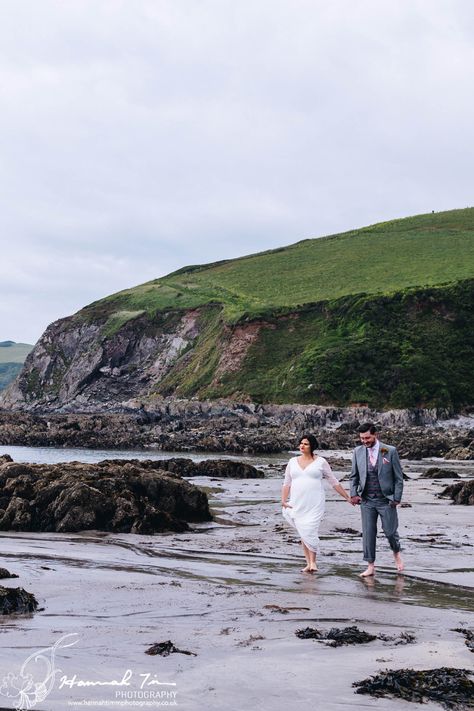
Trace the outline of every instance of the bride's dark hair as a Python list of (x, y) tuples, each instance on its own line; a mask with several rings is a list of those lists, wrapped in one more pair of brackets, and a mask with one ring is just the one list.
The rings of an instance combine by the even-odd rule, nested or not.
[(301, 444), (302, 440), (307, 439), (310, 445), (311, 453), (312, 454), (313, 454), (314, 450), (318, 448), (318, 442), (316, 438), (313, 434), (303, 434), (299, 441), (299, 444)]

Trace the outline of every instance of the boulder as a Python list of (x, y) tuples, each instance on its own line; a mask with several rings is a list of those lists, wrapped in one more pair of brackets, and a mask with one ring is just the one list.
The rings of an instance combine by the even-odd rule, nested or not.
[(458, 474), (455, 470), (437, 467), (431, 467), (421, 474), (419, 478), (422, 479), (446, 479), (451, 478), (456, 479), (460, 478)]
[(26, 591), (22, 588), (6, 588), (0, 585), (0, 614), (6, 615), (14, 613), (30, 613), (35, 611), (38, 606), (37, 600), (33, 594)]
[(87, 464), (76, 462), (50, 465), (5, 463), (0, 465), (0, 482), (4, 483), (0, 502), (0, 530), (74, 532), (92, 529), (106, 531), (142, 533), (148, 534), (160, 531), (183, 531), (189, 529), (188, 522), (211, 521), (206, 493), (172, 472), (168, 472), (149, 462), (108, 460), (97, 464)]
[(474, 505), (474, 479), (456, 483), (446, 487), (443, 491), (438, 494), (438, 497), (443, 498), (451, 498), (455, 504), (466, 505)]

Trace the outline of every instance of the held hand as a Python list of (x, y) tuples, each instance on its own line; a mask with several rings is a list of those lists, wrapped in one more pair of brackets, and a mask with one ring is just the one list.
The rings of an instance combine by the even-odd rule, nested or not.
[(350, 500), (352, 505), (358, 505), (360, 504), (362, 499), (361, 498), (360, 496), (352, 496)]
[(285, 508), (292, 508), (292, 506), (286, 502), (282, 502), (282, 507)]
[(400, 505), (400, 502), (398, 501), (390, 501), (390, 507), (395, 508)]

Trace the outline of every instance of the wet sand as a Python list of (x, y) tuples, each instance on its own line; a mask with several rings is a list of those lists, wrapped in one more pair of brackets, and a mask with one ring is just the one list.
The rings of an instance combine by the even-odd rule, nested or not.
[[(303, 562), (297, 537), (284, 524), (278, 503), (281, 481), (278, 468), (288, 457), (273, 458), (265, 480), (226, 480), (192, 479), (194, 484), (207, 487), (215, 522), (197, 526), (192, 533), (145, 536), (95, 533), (71, 534), (1, 533), (2, 565), (21, 577), (1, 582), (8, 587), (22, 586), (36, 595), (43, 610), (34, 614), (0, 619), (0, 683), (9, 672), (17, 674), (26, 658), (37, 650), (51, 646), (67, 634), (76, 634), (74, 647), (58, 649), (54, 668), (61, 668), (50, 694), (33, 708), (53, 711), (71, 708), (158, 708), (175, 704), (184, 711), (230, 709), (342, 708), (417, 709), (417, 705), (402, 701), (355, 695), (352, 683), (386, 668), (452, 666), (473, 669), (474, 657), (453, 627), (474, 627), (474, 519), (472, 507), (455, 506), (434, 496), (450, 480), (437, 483), (415, 477), (433, 461), (407, 463), (406, 472), (413, 478), (406, 483), (404, 499), (412, 507), (399, 510), (406, 574), (396, 575), (390, 550), (380, 536), (376, 579), (363, 581), (357, 575), (363, 568), (360, 536), (335, 532), (336, 527), (360, 530), (360, 513), (331, 490), (327, 491), (327, 513), (320, 532), (322, 547), (317, 576), (301, 574)], [(415, 633), (416, 644), (400, 646), (378, 640), (368, 644), (332, 649), (317, 641), (297, 639), (295, 630), (308, 626), (326, 629), (354, 624), (370, 632), (396, 635), (403, 631)], [(144, 651), (154, 643), (167, 640), (198, 655), (147, 656)], [(472, 463), (448, 463), (464, 476), (472, 476)], [(15, 708), (15, 701), (0, 695), (0, 706)], [(77, 686), (79, 682), (107, 682), (101, 686)], [(423, 709), (441, 707), (425, 703)]]

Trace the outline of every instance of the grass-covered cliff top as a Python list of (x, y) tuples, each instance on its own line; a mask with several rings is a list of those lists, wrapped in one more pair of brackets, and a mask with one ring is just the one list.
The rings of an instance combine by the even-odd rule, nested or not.
[(359, 293), (388, 294), (411, 287), (447, 284), (474, 277), (474, 207), (452, 211), (422, 215), (381, 223), (344, 233), (315, 239), (307, 239), (287, 247), (212, 264), (186, 267), (164, 277), (117, 293), (88, 306), (79, 313), (85, 318), (110, 317), (113, 329), (142, 312), (153, 313), (170, 309), (187, 309), (213, 303), (222, 303), (227, 320), (236, 321), (244, 315), (257, 316), (276, 309), (285, 309)]

